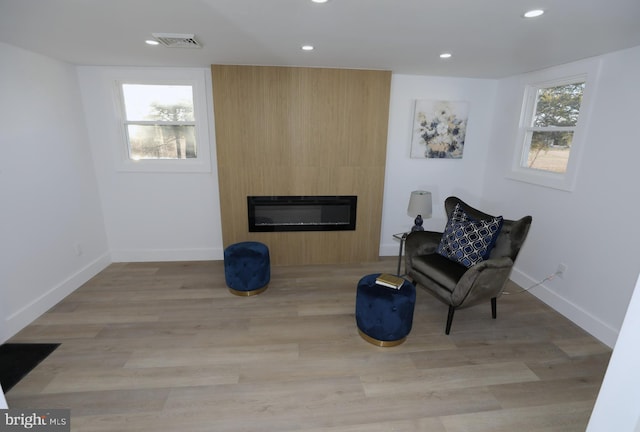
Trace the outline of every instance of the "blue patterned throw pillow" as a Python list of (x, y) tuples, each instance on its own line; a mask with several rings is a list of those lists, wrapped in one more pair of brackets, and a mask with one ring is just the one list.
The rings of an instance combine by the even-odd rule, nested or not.
[(446, 226), (436, 253), (438, 253), (467, 267), (470, 267), (488, 258), (502, 227), (503, 222), (503, 218), (500, 216), (485, 220), (476, 220), (464, 212), (459, 205), (456, 205)]

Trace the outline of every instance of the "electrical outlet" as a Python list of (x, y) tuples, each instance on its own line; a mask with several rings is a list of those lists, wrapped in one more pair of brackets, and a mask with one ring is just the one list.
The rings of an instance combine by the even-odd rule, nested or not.
[(556, 273), (560, 278), (562, 278), (564, 273), (567, 271), (567, 265), (563, 263), (560, 263), (558, 266)]

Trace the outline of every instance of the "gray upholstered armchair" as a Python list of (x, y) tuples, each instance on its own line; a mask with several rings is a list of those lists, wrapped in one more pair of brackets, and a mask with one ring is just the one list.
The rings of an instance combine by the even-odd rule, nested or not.
[[(532, 216), (526, 216), (516, 221), (504, 219), (494, 244), (483, 260), (468, 267), (437, 252), (444, 233), (428, 231), (414, 231), (407, 237), (405, 245), (405, 257), (406, 273), (416, 286), (420, 286), (449, 306), (445, 333), (449, 334), (453, 317), (456, 310), (472, 306), (490, 300), (492, 309), (492, 317), (496, 319), (496, 300), (501, 295), (514, 263), (528, 232), (532, 220)], [(445, 210), (450, 221), (457, 204), (472, 220), (481, 221), (491, 220), (495, 217), (471, 207), (455, 196), (445, 199)]]

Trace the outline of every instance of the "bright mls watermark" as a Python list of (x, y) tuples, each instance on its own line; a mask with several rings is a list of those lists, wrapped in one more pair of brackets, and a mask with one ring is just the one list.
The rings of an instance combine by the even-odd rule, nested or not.
[(70, 432), (70, 409), (53, 409), (49, 410), (43, 409), (4, 409), (0, 411), (0, 432), (11, 431), (28, 431), (51, 432)]

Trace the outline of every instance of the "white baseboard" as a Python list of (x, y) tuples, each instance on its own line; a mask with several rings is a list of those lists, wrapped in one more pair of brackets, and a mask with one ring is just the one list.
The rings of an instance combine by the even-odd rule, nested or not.
[(112, 262), (109, 253), (105, 253), (74, 273), (64, 280), (54, 286), (22, 308), (10, 315), (5, 320), (5, 327), (2, 342), (6, 341), (32, 322), (48, 310), (104, 269)]
[[(580, 307), (542, 284), (528, 291), (546, 304), (611, 348), (613, 348), (618, 336), (619, 331)], [(511, 279), (517, 284), (522, 287), (527, 287), (533, 285), (539, 281), (514, 268), (511, 274)]]
[(111, 258), (113, 262), (152, 262), (175, 261), (198, 261), (221, 260), (224, 258), (224, 252), (222, 248), (203, 248), (201, 249), (145, 249), (111, 250)]

